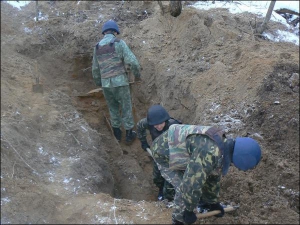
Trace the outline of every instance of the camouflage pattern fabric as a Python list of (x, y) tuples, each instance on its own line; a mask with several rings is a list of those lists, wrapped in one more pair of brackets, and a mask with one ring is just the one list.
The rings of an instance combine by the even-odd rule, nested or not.
[[(123, 123), (125, 129), (128, 130), (132, 129), (134, 126), (134, 120), (132, 112), (132, 105), (130, 95), (130, 91), (129, 86), (120, 86), (122, 87), (108, 88), (101, 88), (103, 89), (103, 93), (107, 103), (109, 110), (111, 123), (112, 127), (117, 128), (119, 128), (122, 124)], [(120, 107), (122, 111), (122, 116), (120, 113)]]
[(137, 136), (140, 141), (147, 141), (146, 136), (147, 138), (147, 135), (146, 130), (147, 130), (149, 126), (147, 120), (147, 118), (144, 118), (142, 119), (138, 122), (136, 128), (137, 126)]
[(99, 66), (101, 73), (101, 78), (104, 78), (103, 79), (117, 76), (121, 74), (125, 74), (126, 73), (124, 65), (121, 59), (118, 55), (115, 50), (115, 42), (119, 42), (120, 40), (115, 38), (114, 37), (109, 44), (101, 46), (99, 45), (96, 46), (96, 55), (98, 60)]
[[(97, 85), (102, 85), (102, 87), (106, 87), (107, 88), (123, 86), (129, 85), (128, 78), (126, 73), (115, 75), (114, 77), (110, 77), (106, 78), (101, 77), (101, 69), (100, 69), (95, 46), (93, 54), (92, 75)], [(140, 66), (138, 60), (123, 40), (118, 41), (120, 42), (115, 42), (114, 44), (116, 53), (120, 60), (124, 62), (124, 67), (129, 65), (130, 70), (133, 74), (135, 77), (139, 78), (140, 76)], [(115, 38), (116, 37), (112, 34), (106, 34), (102, 40), (98, 43), (100, 47), (101, 46), (106, 45), (110, 43), (111, 39)]]
[[(153, 127), (155, 126), (150, 126), (147, 121), (147, 118), (142, 118), (137, 124), (137, 136), (140, 140), (141, 141), (147, 141), (146, 136), (147, 135), (146, 131), (149, 130), (151, 135), (152, 139), (153, 140), (163, 133), (167, 130), (168, 130), (171, 125), (176, 124), (181, 124), (181, 122), (173, 118), (171, 118), (167, 121), (163, 130), (164, 131), (158, 131)], [(164, 198), (169, 200), (170, 201), (174, 200), (175, 191), (172, 185), (163, 178), (155, 162), (153, 162), (153, 181), (155, 185), (159, 188), (163, 188), (163, 192)]]
[(167, 130), (168, 130), (171, 125), (176, 124), (181, 124), (182, 122), (173, 118), (168, 119), (170, 120), (165, 121), (165, 125), (162, 131), (158, 131), (153, 125), (149, 125), (147, 119), (148, 118), (142, 118), (137, 124), (137, 136), (140, 140), (141, 141), (145, 141), (146, 139), (146, 135), (147, 135), (146, 131), (149, 130), (152, 140), (153, 140)]
[(169, 167), (170, 169), (174, 169), (185, 170), (190, 157), (189, 158), (189, 154), (186, 150), (186, 145), (185, 140), (189, 134), (204, 134), (212, 126), (208, 126), (186, 125), (172, 125), (169, 129), (169, 134), (168, 138), (169, 144), (170, 153), (169, 151), (170, 156)]
[(175, 190), (173, 186), (163, 178), (159, 169), (158, 168), (158, 167), (154, 160), (153, 163), (153, 181), (155, 185), (159, 188), (163, 188), (163, 195), (166, 200), (167, 198), (169, 202), (170, 201), (174, 200), (175, 192)]
[[(101, 64), (101, 67), (100, 67), (97, 55), (97, 47), (94, 48), (92, 70), (92, 75), (95, 81), (97, 86), (102, 86), (103, 92), (105, 98), (109, 109), (111, 122), (112, 127), (116, 128), (120, 128), (121, 124), (123, 123), (125, 129), (128, 130), (132, 129), (134, 126), (134, 121), (132, 113), (132, 105), (129, 84), (128, 78), (125, 70), (120, 70), (119, 62), (123, 62), (123, 67), (125, 68), (126, 65), (130, 67), (131, 72), (138, 78), (140, 77), (140, 66), (138, 61), (135, 56), (123, 40), (120, 40), (114, 43), (115, 50), (114, 57), (110, 58), (111, 59), (106, 62), (111, 63), (114, 61), (118, 64), (116, 65), (105, 65), (105, 62)], [(97, 44), (100, 46), (104, 46), (108, 45), (115, 36), (112, 34), (106, 34), (102, 40)], [(109, 72), (104, 68), (109, 68), (109, 71), (114, 75), (112, 76), (106, 73), (104, 77), (101, 76), (103, 72)], [(116, 66), (116, 71), (112, 70), (114, 66)], [(122, 111), (122, 117), (120, 114), (120, 108)]]
[[(170, 154), (169, 147), (169, 139), (172, 134), (172, 129), (170, 129), (153, 141), (151, 149), (153, 157), (159, 168), (163, 177), (175, 187), (175, 197), (174, 202), (175, 204), (172, 216), (177, 220), (183, 222), (183, 213), (185, 209), (193, 211), (197, 205), (200, 199), (208, 203), (214, 203), (218, 202), (220, 187), (222, 160), (222, 156), (216, 143), (206, 135), (200, 134), (190, 134), (180, 140), (185, 144), (185, 148), (189, 156), (189, 160), (185, 170), (171, 170), (169, 167)], [(179, 132), (179, 134), (184, 134), (184, 132)], [(180, 125), (172, 125), (176, 127)]]

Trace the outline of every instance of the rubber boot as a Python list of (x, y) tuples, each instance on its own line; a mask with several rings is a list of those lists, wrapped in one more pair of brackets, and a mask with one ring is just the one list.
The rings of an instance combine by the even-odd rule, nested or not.
[(121, 140), (121, 136), (122, 132), (120, 128), (113, 128), (113, 132), (115, 137), (118, 141), (119, 143)]
[(135, 140), (136, 136), (136, 132), (131, 129), (130, 130), (126, 130), (126, 144), (130, 144)]

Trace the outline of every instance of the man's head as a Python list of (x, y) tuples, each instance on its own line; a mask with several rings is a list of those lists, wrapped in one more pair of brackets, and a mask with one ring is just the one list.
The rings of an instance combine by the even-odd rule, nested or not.
[(147, 114), (147, 121), (149, 125), (151, 125), (155, 126), (156, 129), (160, 131), (164, 128), (165, 124), (165, 120), (166, 121), (170, 119), (170, 117), (167, 111), (160, 105), (154, 105), (150, 107)]
[(104, 36), (105, 32), (109, 31), (116, 32), (118, 34), (120, 34), (118, 26), (116, 22), (112, 20), (108, 20), (107, 23), (106, 21), (102, 27), (102, 33)]
[(246, 170), (252, 169), (260, 162), (261, 156), (261, 149), (259, 145), (254, 139), (247, 137), (236, 137), (235, 141), (232, 158), (232, 162), (234, 166), (243, 171), (248, 171)]

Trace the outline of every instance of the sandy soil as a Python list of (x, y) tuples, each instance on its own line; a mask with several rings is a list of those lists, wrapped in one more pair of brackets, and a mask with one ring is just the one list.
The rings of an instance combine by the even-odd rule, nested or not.
[[(79, 5), (74, 1), (40, 1), (39, 5), (42, 15), (48, 19), (34, 22), (35, 4), (31, 3), (20, 11), (5, 2), (1, 2), (1, 223), (101, 223), (166, 224), (171, 223), (172, 204), (156, 201), (157, 189), (152, 182), (152, 159), (141, 149), (138, 139), (130, 147), (115, 140), (107, 123), (109, 116), (106, 104), (101, 92), (84, 97), (80, 96), (95, 88), (91, 73), (92, 47), (100, 40), (102, 23), (109, 19), (116, 19), (121, 30), (120, 38), (124, 39), (138, 58), (142, 67), (142, 84), (132, 86), (135, 120), (145, 117), (148, 107), (155, 103), (160, 103), (168, 110), (171, 116), (188, 124), (217, 125), (224, 127), (229, 137), (244, 136), (254, 137), (261, 144), (263, 152), (262, 161), (254, 171), (240, 172), (233, 168), (222, 180), (220, 201), (240, 205), (239, 209), (220, 218), (213, 217), (197, 220), (197, 224), (247, 224), (252, 223), (299, 224), (299, 47), (290, 43), (276, 43), (254, 37), (249, 22), (262, 20), (249, 13), (233, 15), (223, 8), (204, 11), (193, 9), (186, 2), (180, 16), (176, 18), (169, 16), (167, 2), (163, 2), (166, 12), (163, 16), (156, 1), (123, 2), (119, 1), (81, 1)], [(32, 92), (38, 76), (44, 93)], [(285, 29), (283, 25), (271, 22), (268, 29), (273, 32), (277, 29)]]

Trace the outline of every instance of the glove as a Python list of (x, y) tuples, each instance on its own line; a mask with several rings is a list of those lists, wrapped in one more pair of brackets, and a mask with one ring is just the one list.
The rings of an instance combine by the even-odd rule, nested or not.
[(197, 218), (194, 212), (193, 211), (189, 211), (185, 210), (183, 215), (183, 219), (185, 223), (190, 224), (194, 223), (195, 221), (196, 223)]
[(223, 217), (225, 212), (223, 206), (219, 203), (213, 203), (215, 204), (210, 204), (210, 209), (209, 207), (210, 211), (219, 210), (221, 211), (221, 213), (214, 216), (219, 217)]
[(147, 151), (147, 148), (151, 148), (150, 147), (147, 142), (148, 141), (141, 141), (141, 146), (144, 151)]

